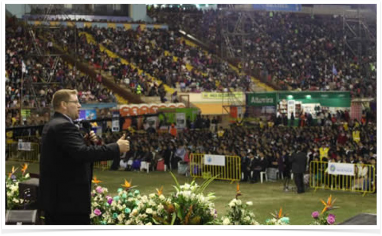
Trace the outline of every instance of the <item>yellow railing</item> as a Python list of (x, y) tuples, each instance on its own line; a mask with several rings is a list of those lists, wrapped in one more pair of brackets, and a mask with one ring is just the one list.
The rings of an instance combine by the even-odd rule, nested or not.
[(106, 169), (110, 169), (111, 166), (113, 162), (113, 160), (108, 160), (110, 161), (106, 161), (94, 162), (94, 163), (93, 167), (96, 168)]
[(29, 143), (27, 148), (24, 146), (20, 146), (20, 142), (15, 142), (11, 143), (7, 143), (6, 146), (6, 154), (7, 158), (18, 161), (37, 162), (39, 161), (40, 153), (40, 145), (37, 143)]
[(240, 157), (236, 156), (225, 156), (225, 166), (215, 165), (210, 165), (206, 164), (205, 158), (205, 154), (192, 154), (190, 160), (190, 175), (193, 177), (204, 178), (208, 178), (216, 176), (218, 177), (216, 179), (235, 181), (240, 181), (241, 177), (241, 161)]
[(348, 164), (350, 165), (354, 165), (354, 172), (349, 175), (337, 175), (329, 174), (330, 162), (311, 161), (309, 171), (310, 177), (309, 181), (310, 183), (310, 187), (315, 188), (315, 192), (317, 189), (338, 190), (356, 192), (367, 193), (371, 193), (375, 192), (375, 185), (376, 177), (375, 166), (371, 165), (363, 164)]

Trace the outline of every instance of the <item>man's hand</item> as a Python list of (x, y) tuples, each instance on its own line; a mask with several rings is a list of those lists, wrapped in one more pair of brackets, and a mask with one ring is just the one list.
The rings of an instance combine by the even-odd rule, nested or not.
[(117, 143), (119, 147), (120, 153), (122, 153), (126, 152), (130, 150), (130, 142), (127, 140), (125, 140), (126, 136), (126, 134), (123, 134), (121, 138), (117, 141)]
[(96, 135), (92, 129), (89, 134), (85, 134), (84, 136), (84, 140), (85, 139), (87, 144), (90, 145), (91, 143), (96, 144), (99, 142), (99, 141)]

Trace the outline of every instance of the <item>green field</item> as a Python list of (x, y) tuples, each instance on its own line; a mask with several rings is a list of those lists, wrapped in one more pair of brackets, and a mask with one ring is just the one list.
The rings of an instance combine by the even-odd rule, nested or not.
[[(282, 181), (252, 184), (248, 183), (240, 183), (240, 189), (243, 195), (239, 198), (243, 201), (252, 201), (254, 205), (250, 208), (255, 213), (257, 222), (264, 223), (266, 219), (271, 217), (270, 212), (274, 212), (282, 207), (284, 212), (288, 214), (291, 225), (307, 225), (312, 222), (311, 213), (314, 211), (321, 211), (323, 206), (319, 199), (326, 200), (332, 193), (333, 199), (337, 199), (335, 205), (340, 208), (332, 211), (336, 216), (336, 224), (361, 213), (368, 213), (377, 214), (377, 207), (376, 194), (368, 194), (364, 196), (360, 193), (354, 193), (342, 191), (316, 190), (308, 189), (305, 194), (297, 194), (293, 192), (283, 192)], [(163, 186), (163, 192), (166, 197), (176, 190), (173, 188), (174, 182), (170, 174), (165, 172), (150, 172), (149, 174), (143, 172), (110, 171), (106, 170), (95, 169), (94, 173), (99, 180), (103, 181), (100, 185), (108, 188), (112, 195), (116, 195), (117, 189), (124, 183), (124, 179), (131, 180), (134, 186), (135, 184), (142, 194), (147, 194), (156, 192), (156, 188)], [(236, 191), (236, 184), (231, 184), (227, 181), (214, 180), (206, 189), (205, 194), (213, 191), (218, 198), (214, 201), (218, 214), (220, 218), (227, 209), (226, 205), (235, 197)], [(6, 173), (10, 172), (12, 166), (19, 167), (22, 162), (6, 161)], [(191, 177), (186, 177), (181, 175), (175, 174), (180, 184), (193, 181)], [(28, 169), (30, 173), (39, 173), (39, 167), (37, 163), (31, 163)], [(197, 183), (202, 183), (204, 179), (197, 179)]]

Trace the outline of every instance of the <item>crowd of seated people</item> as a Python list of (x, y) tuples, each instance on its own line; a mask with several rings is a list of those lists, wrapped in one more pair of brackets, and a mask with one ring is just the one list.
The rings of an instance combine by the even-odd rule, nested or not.
[[(234, 51), (236, 57), (245, 58), (246, 62), (242, 67), (246, 69), (261, 71), (261, 76), (285, 89), (304, 90), (315, 90), (326, 91), (330, 90), (351, 91), (353, 97), (375, 97), (376, 79), (376, 42), (369, 43), (360, 57), (354, 56), (346, 45), (345, 38), (352, 39), (344, 32), (342, 17), (327, 17), (278, 12), (270, 14), (264, 11), (251, 12), (256, 24), (252, 24), (248, 21), (244, 28), (245, 33), (250, 33), (249, 37), (244, 39), (244, 54), (240, 51)], [(177, 29), (181, 29), (203, 41), (214, 45), (210, 49), (217, 53), (221, 52), (221, 46), (225, 44), (224, 38), (221, 33), (223, 29), (233, 30), (241, 12), (233, 11), (229, 13), (217, 10), (199, 11), (190, 13), (181, 11), (168, 13), (162, 9), (150, 9), (149, 14)], [(230, 43), (236, 48), (242, 44), (242, 37), (230, 37)], [(375, 36), (375, 28), (372, 24), (369, 29)], [(228, 48), (224, 46), (224, 51)]]
[[(7, 25), (6, 32), (6, 53), (5, 57), (6, 61), (6, 74), (5, 89), (7, 116), (8, 122), (11, 126), (24, 125), (24, 122), (20, 119), (19, 110), (21, 105), (25, 109), (44, 108), (48, 108), (50, 104), (54, 92), (61, 88), (76, 89), (79, 91), (79, 99), (81, 103), (110, 102), (116, 102), (115, 98), (111, 91), (104, 87), (99, 83), (92, 79), (64, 61), (60, 56), (56, 62), (54, 56), (38, 56), (36, 49), (32, 41), (33, 40), (23, 27), (16, 24), (12, 25)], [(49, 44), (45, 43), (37, 37), (37, 44), (43, 54), (49, 51)]]
[[(361, 164), (375, 164), (376, 158), (376, 130), (375, 119), (366, 119), (361, 122), (351, 119), (344, 111), (339, 111), (335, 122), (331, 122), (336, 113), (329, 113), (324, 115), (323, 122), (315, 122), (310, 124), (294, 127), (273, 122), (264, 125), (260, 122), (253, 126), (238, 126), (234, 125), (229, 128), (210, 129), (211, 122), (203, 122), (196, 128), (192, 125), (174, 136), (169, 133), (153, 132), (142, 133), (130, 132), (132, 149), (124, 157), (120, 166), (129, 170), (140, 170), (140, 166), (133, 163), (150, 162), (155, 170), (157, 162), (163, 159), (168, 169), (177, 169), (179, 162), (187, 162), (192, 161), (192, 153), (224, 155), (231, 156), (240, 156), (242, 163), (242, 171), (248, 167), (268, 173), (268, 181), (276, 180), (277, 176), (270, 173), (283, 173), (288, 157), (296, 151), (297, 146), (302, 146), (306, 153), (308, 160), (307, 171), (312, 161), (317, 161)], [(119, 136), (107, 131), (103, 136), (103, 141), (107, 143), (117, 140)], [(249, 159), (255, 159), (256, 166), (247, 167)], [(254, 176), (251, 182), (259, 182), (258, 176)], [(243, 176), (243, 182), (251, 179)]]

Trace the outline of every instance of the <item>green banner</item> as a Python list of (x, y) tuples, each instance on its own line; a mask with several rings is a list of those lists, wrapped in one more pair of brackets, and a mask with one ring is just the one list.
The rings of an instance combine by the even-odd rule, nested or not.
[(250, 94), (247, 94), (247, 105), (252, 106), (275, 106), (277, 102), (276, 99), (276, 93), (254, 93)]

